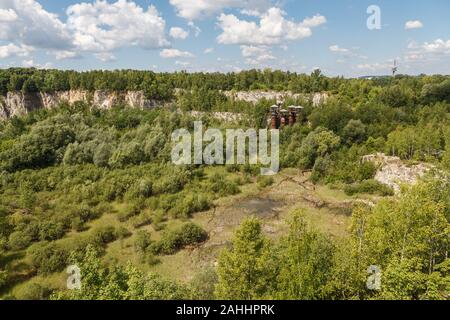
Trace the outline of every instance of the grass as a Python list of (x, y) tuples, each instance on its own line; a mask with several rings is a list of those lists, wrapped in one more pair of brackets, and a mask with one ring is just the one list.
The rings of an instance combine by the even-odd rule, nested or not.
[[(150, 232), (152, 240), (156, 241), (160, 239), (163, 230), (156, 231), (152, 225), (146, 225), (135, 229), (130, 221), (120, 222), (117, 215), (126, 210), (126, 203), (112, 203), (111, 213), (105, 213), (99, 218), (87, 224), (88, 229), (82, 232), (70, 232), (63, 239), (57, 240), (62, 244), (69, 245), (76, 242), (78, 238), (88, 236), (91, 231), (98, 227), (111, 225), (117, 227), (121, 226), (130, 231), (131, 237), (114, 241), (106, 246), (106, 252), (102, 259), (105, 264), (124, 264), (131, 262), (145, 272), (154, 272), (169, 278), (185, 282), (190, 280), (201, 270), (207, 266), (214, 266), (219, 253), (230, 241), (234, 231), (246, 217), (252, 214), (248, 209), (262, 200), (266, 201), (270, 199), (276, 205), (272, 209), (273, 215), (262, 217), (264, 231), (271, 239), (276, 239), (286, 234), (287, 230), (285, 219), (294, 210), (300, 208), (304, 209), (306, 221), (314, 228), (330, 235), (335, 238), (341, 238), (346, 237), (351, 217), (338, 208), (342, 203), (351, 201), (359, 198), (368, 199), (366, 195), (348, 197), (343, 191), (332, 189), (327, 186), (314, 186), (307, 182), (308, 176), (300, 176), (298, 170), (288, 169), (274, 177), (274, 184), (263, 189), (258, 186), (255, 178), (251, 183), (240, 186), (241, 194), (215, 199), (213, 208), (205, 212), (197, 213), (190, 220), (204, 228), (209, 234), (209, 241), (195, 248), (187, 248), (169, 256), (158, 256), (159, 263), (151, 265), (142, 262), (140, 255), (135, 252), (134, 245), (135, 236), (138, 230), (146, 230)], [(21, 294), (21, 290), (28, 284), (33, 282), (44, 283), (53, 288), (64, 288), (67, 276), (64, 272), (45, 276), (24, 277), (25, 281), (13, 285), (3, 296), (10, 294)], [(229, 179), (237, 178), (241, 173), (227, 173), (224, 167), (212, 167), (204, 169), (208, 176), (218, 173), (225, 174)], [(306, 197), (320, 200), (328, 205), (318, 208), (303, 199)], [(165, 229), (169, 230), (180, 225), (183, 221), (170, 219), (165, 224)], [(16, 260), (10, 259), (9, 263), (26, 263), (23, 258)]]

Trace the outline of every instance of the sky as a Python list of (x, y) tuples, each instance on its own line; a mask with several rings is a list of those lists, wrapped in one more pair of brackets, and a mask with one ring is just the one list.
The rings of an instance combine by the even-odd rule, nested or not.
[(27, 67), (83, 70), (102, 69), (135, 69), (161, 72), (183, 70), (190, 72), (223, 72), (269, 68), (309, 74), (318, 67), (325, 75), (352, 77), (389, 74), (395, 60), (401, 74), (450, 74), (450, 1), (446, 0), (263, 0), (33, 0), (0, 0), (0, 68)]

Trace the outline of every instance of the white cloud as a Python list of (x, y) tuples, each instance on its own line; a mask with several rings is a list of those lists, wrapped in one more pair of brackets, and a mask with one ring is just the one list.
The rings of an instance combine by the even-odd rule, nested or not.
[(201, 30), (198, 26), (193, 23), (195, 22), (190, 21), (188, 24), (188, 26), (194, 30), (194, 34), (196, 38), (197, 37), (200, 35), (201, 31)]
[(191, 53), (186, 51), (181, 51), (177, 49), (165, 49), (160, 52), (160, 56), (163, 58), (177, 58), (181, 57), (188, 58), (192, 58), (195, 56)]
[(185, 61), (178, 61), (178, 60), (174, 63), (177, 65), (183, 66), (185, 67), (190, 65), (190, 63)]
[(385, 71), (387, 75), (391, 71), (392, 65), (388, 63), (372, 63), (368, 64), (360, 64), (356, 66), (357, 68), (358, 69), (366, 71), (376, 72), (379, 71)]
[(43, 65), (38, 63), (35, 63), (32, 59), (30, 60), (26, 60), (22, 61), (22, 66), (26, 68), (31, 68), (44, 69), (48, 69), (53, 67), (52, 63), (47, 63)]
[(223, 14), (219, 15), (219, 26), (223, 31), (217, 38), (218, 42), (222, 44), (257, 45), (274, 45), (286, 41), (298, 40), (312, 36), (311, 27), (320, 25), (326, 22), (326, 18), (318, 15), (312, 18), (307, 18), (302, 22), (296, 23), (285, 18), (286, 13), (280, 9), (273, 7), (266, 12), (261, 18), (259, 24), (252, 21), (239, 20), (236, 16)]
[(80, 57), (82, 52), (91, 52), (101, 60), (110, 60), (113, 56), (112, 51), (125, 47), (136, 46), (145, 49), (157, 49), (166, 47), (170, 45), (169, 41), (165, 38), (165, 21), (154, 6), (149, 6), (146, 10), (132, 1), (124, 0), (118, 0), (113, 3), (103, 0), (97, 0), (92, 3), (80, 3), (69, 6), (66, 11), (67, 22), (63, 23), (57, 15), (46, 11), (36, 0), (0, 0), (0, 41), (6, 41), (14, 43), (18, 47), (25, 46), (37, 49), (46, 49), (54, 53), (57, 59), (64, 59)]
[(0, 40), (8, 41), (38, 48), (51, 49), (66, 49), (72, 46), (71, 36), (66, 27), (59, 19), (57, 15), (47, 12), (39, 3), (34, 0), (0, 0)]
[(103, 62), (111, 62), (116, 60), (116, 58), (112, 53), (106, 52), (100, 52), (102, 53), (97, 53), (93, 55), (99, 60)]
[(206, 48), (204, 51), (205, 54), (209, 54), (214, 52), (214, 48)]
[(150, 6), (145, 10), (132, 1), (120, 0), (114, 3), (110, 3), (100, 0), (98, 0), (93, 3), (81, 3), (70, 6), (67, 10), (68, 19), (67, 24), (68, 28), (74, 33), (74, 42), (77, 47), (85, 51), (104, 52), (109, 52), (125, 46), (138, 46), (145, 49), (151, 49), (160, 48), (170, 45), (165, 36), (165, 21), (154, 6)]
[(407, 30), (414, 29), (418, 29), (423, 27), (423, 23), (421, 21), (417, 20), (412, 20), (414, 21), (407, 21), (405, 24), (405, 29)]
[(241, 52), (243, 57), (246, 58), (246, 63), (249, 64), (255, 65), (263, 63), (271, 60), (275, 60), (276, 59), (272, 54), (268, 47), (262, 46), (256, 47), (258, 46), (248, 46), (244, 45), (239, 48), (241, 48)]
[(9, 8), (10, 9), (0, 9), (0, 22), (12, 22), (17, 20), (18, 18), (17, 14), (13, 9)]
[(342, 48), (337, 45), (333, 45), (329, 47), (329, 49), (331, 52), (338, 53), (343, 53), (345, 54), (350, 53), (350, 50), (345, 48)]
[(427, 52), (432, 53), (450, 53), (450, 40), (445, 41), (441, 39), (437, 39), (432, 42), (425, 42), (422, 46), (421, 48)]
[(11, 44), (0, 46), (0, 59), (3, 59), (15, 56), (19, 56), (21, 57), (28, 56), (31, 51), (33, 51), (34, 50), (30, 47), (24, 46), (25, 45), (19, 46), (11, 43)]
[(170, 4), (176, 8), (177, 15), (191, 21), (196, 19), (214, 15), (222, 11), (227, 8), (234, 8), (241, 9), (244, 14), (256, 15), (260, 14), (270, 8), (271, 4), (271, 0), (170, 0)]
[(177, 39), (185, 39), (189, 36), (189, 32), (183, 29), (184, 28), (176, 27), (172, 27), (169, 33), (172, 38)]
[(78, 52), (65, 50), (63, 51), (58, 51), (54, 52), (55, 56), (56, 59), (59, 60), (72, 59), (76, 59), (81, 58), (81, 56)]

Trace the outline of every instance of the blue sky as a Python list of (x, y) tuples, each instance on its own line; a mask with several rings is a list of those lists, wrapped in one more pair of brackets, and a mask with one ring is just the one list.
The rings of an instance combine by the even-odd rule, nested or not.
[[(309, 73), (315, 68), (319, 68), (327, 75), (355, 76), (388, 74), (395, 59), (399, 63), (399, 73), (412, 74), (450, 74), (450, 2), (446, 0), (419, 1), (415, 0), (378, 1), (374, 0), (206, 0), (113, 0), (103, 1), (62, 0), (0, 0), (0, 67), (23, 66), (84, 70), (97, 69), (150, 69), (156, 71), (235, 71), (254, 68), (269, 68)], [(380, 29), (370, 30), (367, 26), (367, 8), (374, 4), (380, 8)]]

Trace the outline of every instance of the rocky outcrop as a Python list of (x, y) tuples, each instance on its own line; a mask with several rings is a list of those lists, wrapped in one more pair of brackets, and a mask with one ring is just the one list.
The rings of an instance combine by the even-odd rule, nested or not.
[(271, 100), (275, 100), (281, 103), (287, 99), (285, 98), (303, 99), (310, 102), (315, 106), (318, 106), (326, 102), (329, 97), (328, 93), (297, 94), (293, 93), (289, 91), (261, 91), (258, 90), (254, 91), (228, 91), (223, 93), (228, 97), (236, 100), (249, 102), (252, 103), (256, 103), (262, 99)]
[(387, 185), (393, 188), (397, 194), (400, 190), (400, 184), (414, 184), (429, 171), (434, 167), (429, 164), (421, 163), (413, 165), (406, 165), (400, 158), (388, 156), (382, 153), (376, 153), (378, 154), (368, 155), (363, 157), (363, 161), (369, 161), (374, 163), (379, 168), (374, 179), (379, 182)]
[(77, 102), (83, 102), (91, 104), (95, 107), (102, 109), (109, 109), (116, 105), (126, 105), (135, 108), (139, 108), (143, 109), (156, 107), (158, 104), (154, 101), (147, 99), (142, 91), (115, 92), (107, 91), (98, 91), (92, 92), (80, 90), (65, 91), (50, 93), (41, 92), (37, 93), (8, 92), (6, 97), (0, 97), (0, 120), (4, 120), (11, 117), (24, 115), (36, 109), (52, 109), (63, 103), (73, 104)]
[(199, 111), (191, 111), (190, 110), (189, 115), (193, 117), (198, 118), (208, 115), (215, 119), (226, 122), (238, 122), (244, 118), (243, 114), (238, 113), (226, 112), (212, 112), (208, 113)]

